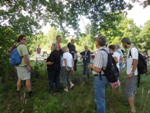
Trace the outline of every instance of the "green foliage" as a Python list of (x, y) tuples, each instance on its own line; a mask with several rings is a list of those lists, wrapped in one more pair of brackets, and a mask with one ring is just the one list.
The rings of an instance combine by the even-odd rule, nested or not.
[[(33, 69), (37, 69), (37, 71), (41, 73), (38, 74), (40, 74), (38, 78), (32, 75), (32, 79), (33, 97), (29, 98), (28, 98), (26, 93), (26, 89), (23, 84), (23, 86), (21, 92), (21, 97), (19, 98), (16, 93), (15, 90), (16, 81), (7, 79), (3, 85), (0, 85), (0, 111), (3, 113), (18, 113), (22, 112), (27, 113), (94, 113), (96, 112), (95, 108), (96, 106), (94, 101), (93, 80), (93, 75), (92, 77), (91, 75), (89, 79), (84, 78), (84, 82), (79, 81), (82, 75), (81, 76), (82, 70), (82, 66), (78, 65), (78, 70), (76, 74), (71, 75), (72, 80), (75, 85), (73, 89), (68, 92), (57, 93), (49, 93), (49, 87), (47, 74), (43, 64), (39, 64), (37, 68), (37, 65), (33, 65), (33, 67), (35, 66), (36, 68), (32, 68), (34, 72), (35, 70)], [(107, 112), (110, 113), (123, 113), (129, 111), (129, 106), (127, 98), (124, 93), (124, 89), (126, 81), (126, 72), (124, 69), (121, 73), (121, 90), (117, 89), (117, 94), (115, 97), (113, 94), (110, 86), (108, 86), (106, 92), (106, 96)], [(149, 86), (150, 74), (149, 72), (147, 76), (143, 75), (141, 79), (141, 83), (139, 88), (137, 90), (137, 94), (135, 99), (135, 103), (137, 111), (141, 113), (149, 113), (150, 111), (150, 90)]]
[(17, 34), (16, 36), (16, 32), (14, 32), (14, 30), (10, 27), (6, 27), (0, 26), (0, 55), (1, 53), (0, 58), (0, 65), (1, 63), (0, 68), (1, 71), (0, 76), (3, 76), (7, 74), (9, 69), (9, 64), (8, 66), (9, 62), (9, 55), (8, 53), (11, 46), (14, 45), (16, 38)]
[[(41, 26), (40, 21), (43, 20), (43, 24), (50, 23), (51, 26), (54, 26), (58, 28), (62, 31), (66, 33), (67, 32), (66, 26), (70, 28), (73, 28), (76, 32), (76, 34), (79, 34), (80, 30), (79, 29), (78, 21), (81, 15), (82, 16), (86, 16), (97, 29), (101, 24), (102, 23), (106, 21), (109, 21), (108, 17), (110, 18), (114, 18), (115, 16), (111, 13), (116, 12), (121, 12), (126, 8), (132, 5), (128, 3), (127, 3), (123, 0), (114, 1), (110, 0), (96, 0), (98, 1), (92, 0), (64, 0), (43, 0), (34, 1), (28, 0), (11, 0), (5, 1), (7, 0), (1, 0), (0, 3), (0, 8), (1, 6), (0, 13), (0, 19), (1, 25), (4, 25), (6, 18), (9, 26), (13, 26), (19, 34), (20, 33), (31, 34), (36, 32), (36, 29), (39, 29)], [(108, 25), (104, 24), (102, 25), (108, 27), (106, 26)]]
[[(128, 19), (123, 15), (125, 14), (112, 13), (114, 17), (112, 18), (107, 17), (106, 20), (108, 20), (101, 23), (101, 27), (99, 29), (99, 33), (97, 32), (97, 28), (95, 26), (91, 25), (90, 24), (85, 27), (86, 29), (86, 34), (85, 34), (82, 36), (86, 38), (84, 40), (82, 43), (83, 38), (80, 37), (79, 39), (81, 44), (79, 45), (84, 45), (84, 43), (86, 43), (91, 46), (91, 45), (93, 46), (94, 41), (94, 37), (92, 36), (96, 36), (94, 35), (98, 34), (106, 36), (109, 44), (121, 44), (121, 39), (125, 37), (129, 37), (135, 45), (136, 43), (137, 45), (137, 39), (139, 34), (141, 30), (133, 21), (134, 20)], [(91, 39), (85, 37), (89, 34), (90, 34)], [(87, 40), (90, 40), (88, 41), (93, 43), (87, 43), (86, 39)]]
[(61, 32), (57, 30), (53, 27), (51, 27), (48, 33), (45, 35), (41, 32), (40, 32), (37, 34), (32, 36), (28, 36), (28, 42), (29, 50), (33, 53), (37, 52), (36, 51), (37, 46), (40, 45), (40, 46), (43, 52), (44, 51), (48, 51), (46, 52), (50, 53), (50, 48), (51, 44), (56, 42), (56, 36), (59, 35), (62, 37), (62, 43), (61, 41), (62, 46), (66, 45), (67, 44), (67, 40), (65, 38), (64, 34)]
[(85, 51), (84, 46), (88, 46), (90, 50), (93, 50), (94, 48), (93, 49), (94, 45), (94, 41), (95, 43), (94, 37), (90, 34), (86, 34), (84, 35), (80, 35), (82, 36), (78, 38), (76, 45), (77, 50), (80, 52), (84, 51), (84, 49)]
[(144, 27), (140, 33), (136, 40), (136, 44), (140, 49), (143, 53), (144, 52), (148, 53), (148, 52), (150, 49), (150, 20), (147, 22), (146, 23)]

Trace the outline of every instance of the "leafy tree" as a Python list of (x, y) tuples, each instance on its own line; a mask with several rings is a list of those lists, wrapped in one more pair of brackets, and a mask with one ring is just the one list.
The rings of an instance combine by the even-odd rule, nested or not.
[(10, 27), (6, 27), (0, 26), (0, 38), (1, 36), (0, 41), (0, 55), (1, 53), (0, 58), (0, 68), (1, 74), (0, 72), (0, 77), (6, 75), (4, 74), (8, 74), (9, 67), (8, 63), (9, 65), (9, 56), (8, 52), (10, 48), (15, 42), (17, 36), (16, 34), (18, 33), (14, 32), (14, 30)]
[(0, 3), (0, 19), (1, 25), (4, 25), (6, 19), (7, 21), (9, 26), (15, 27), (16, 31), (20, 32), (24, 32), (25, 34), (29, 33), (31, 34), (35, 32), (35, 30), (40, 28), (41, 26), (40, 21), (43, 20), (43, 24), (48, 22), (51, 26), (55, 26), (63, 31), (66, 31), (66, 26), (70, 28), (74, 28), (75, 29), (77, 34), (79, 33), (78, 21), (81, 15), (82, 16), (83, 15), (87, 17), (91, 22), (94, 26), (99, 27), (102, 22), (106, 20), (107, 17), (112, 18), (115, 16), (110, 12), (120, 12), (124, 10), (125, 8), (130, 6), (130, 4), (128, 4), (123, 0), (116, 0), (118, 1), (110, 0), (60, 0), (37, 0), (39, 1), (33, 0), (1, 0)]
[(43, 51), (48, 51), (48, 53), (50, 52), (50, 48), (51, 44), (56, 42), (56, 36), (59, 35), (62, 37), (62, 46), (66, 45), (67, 41), (65, 38), (64, 34), (61, 32), (57, 30), (53, 27), (51, 27), (48, 33), (45, 35), (41, 32), (38, 33), (32, 36), (28, 36), (28, 41), (29, 39), (28, 44), (29, 48), (32, 53), (36, 52), (36, 49), (39, 44), (42, 49), (42, 51), (45, 50)]
[(90, 50), (93, 50), (94, 46), (94, 41), (95, 43), (94, 37), (90, 34), (82, 34), (78, 39), (76, 45), (78, 51), (80, 52), (84, 50), (84, 46), (88, 46)]
[[(133, 20), (129, 19), (128, 20), (124, 14), (119, 14), (121, 15), (116, 15), (115, 19), (113, 20), (118, 19), (115, 21), (112, 20), (112, 23), (109, 23), (107, 21), (102, 23), (103, 24), (101, 25), (105, 24), (105, 26), (107, 25), (107, 27), (101, 27), (99, 31), (99, 34), (102, 35), (106, 36), (109, 43), (110, 44), (118, 44), (116, 43), (120, 44), (122, 42), (120, 42), (122, 38), (127, 37), (131, 38), (131, 39), (134, 44), (138, 43), (136, 41), (137, 37), (139, 34), (141, 30), (138, 26), (137, 27)], [(96, 33), (95, 26), (91, 25), (87, 25), (86, 28), (86, 34), (92, 34), (90, 35), (95, 36)], [(110, 20), (108, 21), (110, 22)]]
[(137, 38), (136, 39), (137, 44), (136, 44), (139, 48), (141, 51), (148, 53), (148, 52), (150, 49), (150, 20), (146, 22), (144, 27)]

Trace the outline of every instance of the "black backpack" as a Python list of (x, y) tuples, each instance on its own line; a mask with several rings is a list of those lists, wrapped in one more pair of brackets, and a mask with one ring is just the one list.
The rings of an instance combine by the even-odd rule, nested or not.
[[(145, 74), (147, 74), (147, 64), (146, 59), (139, 51), (138, 53), (138, 63), (137, 67), (138, 73), (138, 81), (137, 85), (139, 88), (140, 81), (140, 77), (141, 79), (140, 75)], [(129, 52), (129, 56), (133, 57), (132, 56), (131, 51), (132, 47)]]
[(117, 81), (118, 81), (119, 75), (119, 71), (117, 67), (116, 63), (111, 53), (109, 53), (104, 49), (101, 50), (104, 51), (108, 54), (108, 60), (107, 65), (105, 69), (102, 69), (105, 75), (106, 75), (106, 79), (107, 78), (109, 82), (113, 83)]
[[(138, 65), (137, 66), (138, 73), (140, 76), (141, 74), (147, 74), (147, 62), (146, 62), (146, 58), (140, 52), (138, 52)], [(129, 56), (131, 56), (132, 57), (131, 50), (129, 51)], [(131, 48), (132, 49), (132, 48)]]

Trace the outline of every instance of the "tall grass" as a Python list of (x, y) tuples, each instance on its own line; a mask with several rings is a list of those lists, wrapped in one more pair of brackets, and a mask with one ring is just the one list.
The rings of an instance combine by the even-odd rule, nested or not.
[[(0, 113), (95, 113), (96, 111), (96, 106), (94, 101), (93, 84), (93, 76), (91, 75), (89, 79), (85, 78), (82, 77), (82, 66), (78, 65), (78, 71), (71, 75), (72, 80), (75, 85), (75, 87), (67, 93), (66, 92), (58, 93), (49, 93), (49, 89), (47, 73), (45, 64), (43, 63), (37, 64), (33, 63), (33, 67), (32, 80), (33, 93), (33, 97), (29, 98), (28, 98), (26, 94), (26, 90), (24, 86), (22, 88), (21, 95), (22, 93), (21, 98), (17, 97), (16, 90), (16, 80), (15, 78), (10, 80), (6, 80), (4, 84), (0, 85)], [(117, 90), (117, 94), (115, 97), (113, 94), (110, 86), (108, 86), (106, 91), (107, 109), (107, 113), (125, 113), (129, 111), (129, 107), (127, 99), (124, 93), (124, 88), (126, 81), (126, 77), (125, 70), (123, 70), (121, 74), (121, 91)], [(150, 74), (146, 75), (148, 76), (142, 76), (141, 80), (141, 84), (139, 88), (137, 88), (137, 93), (135, 103), (137, 109), (137, 113), (150, 113), (150, 80)], [(79, 79), (82, 78), (84, 79)]]

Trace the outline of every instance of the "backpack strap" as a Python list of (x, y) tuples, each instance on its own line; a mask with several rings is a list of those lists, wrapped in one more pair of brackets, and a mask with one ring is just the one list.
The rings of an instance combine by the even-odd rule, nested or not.
[[(24, 45), (26, 44), (21, 44), (19, 43), (16, 47), (16, 48), (20, 46), (20, 45)], [(23, 58), (23, 56), (20, 57)], [(28, 51), (29, 53), (29, 50)]]
[[(105, 51), (108, 55), (108, 53), (105, 49), (101, 49), (98, 51)], [(100, 80), (102, 80), (102, 76), (101, 72), (99, 72), (100, 76)], [(103, 67), (102, 66), (102, 71), (104, 71)]]
[(136, 47), (134, 47), (134, 46), (130, 49), (129, 53), (129, 57), (130, 55), (132, 58), (131, 49)]

